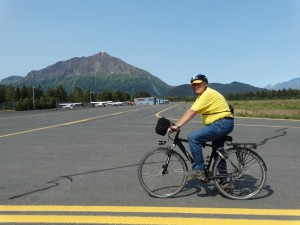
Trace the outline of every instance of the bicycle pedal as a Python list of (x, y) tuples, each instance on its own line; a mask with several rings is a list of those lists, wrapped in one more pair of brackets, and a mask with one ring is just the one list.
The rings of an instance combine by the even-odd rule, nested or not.
[(166, 143), (166, 141), (159, 141), (159, 145), (165, 145)]
[(201, 182), (200, 183), (206, 184), (210, 182), (211, 181), (207, 178), (205, 179), (197, 179)]

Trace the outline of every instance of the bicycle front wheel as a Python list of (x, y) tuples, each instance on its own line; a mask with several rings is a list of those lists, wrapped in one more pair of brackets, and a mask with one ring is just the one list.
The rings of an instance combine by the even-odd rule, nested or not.
[(216, 160), (213, 167), (213, 176), (216, 178), (214, 182), (219, 191), (225, 196), (232, 199), (240, 199), (242, 200), (251, 198), (255, 196), (263, 187), (265, 183), (266, 179), (266, 167), (264, 162), (258, 154), (252, 150), (247, 148), (240, 148), (236, 149), (230, 149), (226, 151), (222, 152), (224, 159), (219, 156)]
[(147, 153), (141, 160), (138, 167), (138, 178), (140, 183), (144, 190), (152, 196), (160, 198), (165, 198), (173, 196), (179, 192), (185, 185), (188, 177), (187, 174), (187, 166), (185, 161), (181, 155), (174, 151), (166, 148), (158, 148)]

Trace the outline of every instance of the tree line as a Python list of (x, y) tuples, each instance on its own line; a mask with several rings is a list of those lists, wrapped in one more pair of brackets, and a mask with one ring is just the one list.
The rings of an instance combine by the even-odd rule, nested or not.
[[(84, 104), (82, 105), (89, 105), (90, 102), (95, 101), (133, 101), (134, 98), (143, 97), (151, 97), (147, 91), (141, 91), (137, 92), (132, 95), (119, 91), (111, 91), (105, 90), (98, 93), (94, 93), (89, 90), (83, 90), (76, 86), (70, 93), (67, 93), (61, 85), (54, 88), (50, 87), (44, 92), (41, 87), (25, 86), (15, 88), (9, 85), (0, 85), (0, 109), (22, 110), (37, 109), (46, 109), (57, 108), (60, 103), (71, 102), (79, 102)], [(228, 100), (252, 100), (275, 99), (300, 99), (300, 90), (294, 89), (282, 89), (280, 90), (263, 90), (255, 92), (237, 93), (231, 93), (224, 96)], [(195, 100), (196, 96), (164, 96), (171, 101), (191, 101)]]
[[(260, 100), (281, 99), (300, 99), (300, 90), (296, 89), (282, 89), (280, 90), (263, 90), (255, 92), (237, 93), (232, 93), (226, 94), (224, 95), (227, 100)], [(194, 101), (197, 96), (170, 96), (172, 97), (167, 97), (169, 100), (174, 101)]]
[(254, 92), (239, 93), (229, 94), (225, 97), (229, 100), (258, 100), (277, 99), (299, 99), (300, 97), (300, 90), (296, 89), (281, 89), (279, 90), (265, 90)]
[(13, 110), (47, 109), (57, 108), (60, 103), (71, 102), (79, 102), (84, 104), (82, 105), (89, 105), (93, 101), (133, 101), (133, 98), (142, 97), (150, 97), (149, 93), (145, 91), (141, 91), (137, 92), (133, 95), (119, 91), (111, 91), (105, 90), (99, 93), (94, 93), (89, 90), (83, 90), (78, 87), (76, 87), (68, 94), (61, 85), (55, 88), (50, 87), (44, 92), (41, 87), (34, 87), (32, 86), (28, 87), (24, 85), (21, 87), (16, 87), (4, 85), (0, 85), (0, 109)]

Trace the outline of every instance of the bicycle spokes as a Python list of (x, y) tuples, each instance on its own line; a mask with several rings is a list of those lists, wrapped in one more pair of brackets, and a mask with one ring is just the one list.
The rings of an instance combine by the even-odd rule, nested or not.
[(139, 181), (143, 188), (152, 196), (161, 198), (168, 197), (172, 196), (178, 193), (184, 186), (186, 182), (187, 178), (186, 174), (187, 168), (186, 164), (183, 158), (177, 153), (164, 148), (160, 148), (160, 149), (150, 152), (143, 157), (139, 165), (138, 172)]
[(230, 198), (237, 199), (247, 199), (252, 197), (257, 194), (264, 184), (266, 179), (266, 172), (264, 164), (260, 157), (254, 152), (250, 149), (233, 149), (226, 151), (226, 164), (220, 167), (220, 165), (224, 159), (220, 157), (217, 159), (213, 167), (213, 176), (219, 179), (215, 179), (215, 184), (222, 194)]

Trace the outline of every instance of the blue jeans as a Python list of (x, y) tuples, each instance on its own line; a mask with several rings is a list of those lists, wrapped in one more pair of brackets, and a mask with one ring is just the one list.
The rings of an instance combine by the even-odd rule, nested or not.
[(233, 131), (234, 125), (234, 119), (228, 118), (223, 118), (209, 125), (197, 130), (191, 132), (188, 136), (188, 141), (191, 153), (194, 159), (194, 161), (192, 164), (192, 168), (195, 170), (203, 170), (205, 167), (203, 156), (201, 143), (208, 142), (212, 141), (212, 144), (216, 147), (212, 150), (216, 152), (216, 149), (220, 147), (224, 147), (224, 142), (223, 137)]

